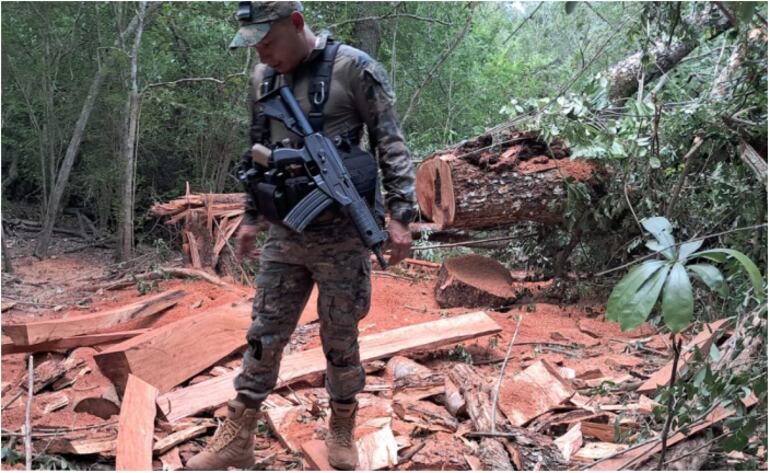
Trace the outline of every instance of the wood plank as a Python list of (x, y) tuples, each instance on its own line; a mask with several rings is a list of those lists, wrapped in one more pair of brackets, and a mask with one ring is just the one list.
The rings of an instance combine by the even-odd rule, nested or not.
[(296, 444), (291, 434), (297, 428), (292, 428), (293, 424), (297, 423), (300, 416), (307, 411), (307, 407), (303, 405), (299, 406), (277, 407), (264, 411), (264, 415), (274, 435), (276, 436), (283, 447), (293, 452), (299, 451), (301, 446)]
[(49, 454), (61, 454), (88, 455), (115, 456), (115, 452), (117, 440), (113, 435), (108, 437), (68, 439), (69, 438), (42, 439), (37, 443), (40, 447), (39, 451), (44, 451)]
[[(598, 463), (590, 468), (590, 470), (616, 470), (622, 467), (627, 470), (635, 469), (634, 467), (640, 465), (661, 451), (661, 444), (657, 444), (654, 448), (650, 449), (649, 445), (641, 445), (628, 451), (621, 455)], [(700, 422), (688, 429), (687, 435), (681, 432), (671, 436), (667, 440), (667, 447), (671, 447), (685, 439), (735, 414), (734, 409), (726, 409), (720, 405), (713, 410)], [(748, 397), (743, 399), (743, 403), (747, 408), (757, 403), (757, 398), (751, 393)]]
[(162, 466), (163, 471), (174, 471), (181, 470), (185, 467), (183, 466), (178, 447), (174, 447), (164, 454), (160, 455), (159, 459), (161, 460)]
[[(384, 358), (413, 350), (429, 350), (442, 346), (499, 332), (501, 327), (484, 312), (477, 312), (459, 316), (413, 325), (359, 338), (361, 362)], [(186, 388), (173, 391), (159, 397), (158, 404), (163, 415), (171, 422), (220, 405), (235, 396), (233, 381), (238, 372), (234, 372)], [(322, 373), (326, 367), (326, 360), (320, 347), (288, 355), (284, 358), (279, 373), (278, 388), (310, 376)]]
[(541, 360), (516, 375), (509, 381), (503, 384), (498, 401), (498, 405), (515, 427), (523, 426), (531, 420), (568, 400), (575, 392), (571, 385), (560, 376), (557, 369), (545, 360)]
[[(726, 328), (729, 323), (727, 319), (722, 319), (717, 321), (710, 323), (683, 348), (678, 367), (679, 375), (683, 371), (688, 363), (694, 355), (694, 349), (698, 349), (707, 358), (711, 345), (717, 336), (719, 331)], [(666, 386), (669, 384), (673, 367), (673, 360), (671, 360), (659, 370), (651, 375), (637, 390), (637, 392), (647, 394), (653, 394), (659, 386)]]
[(111, 327), (131, 321), (137, 321), (159, 313), (175, 304), (185, 294), (184, 290), (179, 289), (167, 291), (144, 298), (134, 303), (108, 310), (91, 314), (73, 315), (59, 319), (18, 324), (3, 324), (3, 331), (18, 345), (32, 345), (54, 340), (62, 339), (79, 335), (92, 334), (107, 331)]
[(332, 471), (336, 470), (328, 463), (327, 449), (324, 440), (311, 440), (311, 441), (303, 443), (301, 447), (303, 455), (309, 467), (308, 469), (318, 471)]
[(202, 424), (200, 425), (195, 425), (173, 433), (155, 442), (153, 449), (153, 453), (157, 455), (162, 455), (176, 446), (189, 440), (204, 434), (213, 425), (209, 424)]
[(122, 341), (147, 332), (149, 329), (132, 330), (97, 334), (90, 334), (74, 336), (32, 345), (18, 345), (9, 340), (10, 344), (2, 343), (2, 354), (30, 353), (66, 350), (79, 347), (88, 346), (93, 346), (105, 343)]
[(145, 471), (152, 470), (152, 459), (154, 424), (156, 409), (155, 404), (159, 389), (135, 376), (130, 375), (127, 384), (125, 393), (120, 412), (116, 451), (116, 470), (120, 471), (133, 470)]
[(560, 450), (566, 461), (569, 461), (572, 456), (583, 444), (583, 438), (581, 430), (581, 423), (578, 422), (563, 435), (555, 439), (554, 442)]
[[(228, 304), (211, 308), (203, 313), (174, 322), (116, 345), (94, 356), (96, 362), (104, 375), (114, 382), (120, 393), (124, 389), (130, 373), (138, 376), (147, 382), (155, 386), (163, 393), (184, 381), (207, 369), (226, 356), (246, 346), (246, 333), (251, 323), (251, 308), (249, 302), (234, 305)], [(213, 379), (228, 378), (232, 383), (232, 378), (224, 375)]]
[[(359, 456), (359, 461), (356, 471), (372, 471), (394, 467), (398, 461), (398, 446), (390, 425), (388, 424), (381, 428), (361, 437), (356, 443)], [(328, 463), (327, 449), (324, 440), (312, 440), (302, 444), (301, 448), (303, 455), (311, 469), (321, 471), (332, 471), (336, 470)]]

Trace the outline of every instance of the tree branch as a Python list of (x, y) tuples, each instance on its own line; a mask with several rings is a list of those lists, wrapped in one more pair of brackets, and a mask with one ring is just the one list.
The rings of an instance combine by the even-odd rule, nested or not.
[(453, 26), (454, 23), (429, 17), (420, 16), (415, 14), (407, 13), (400, 13), (392, 12), (387, 14), (379, 16), (371, 16), (352, 19), (329, 25), (325, 27), (329, 29), (337, 28), (344, 25), (354, 23), (370, 21), (377, 21), (388, 20), (396, 18), (408, 18), (420, 21), (435, 23), (447, 26)]

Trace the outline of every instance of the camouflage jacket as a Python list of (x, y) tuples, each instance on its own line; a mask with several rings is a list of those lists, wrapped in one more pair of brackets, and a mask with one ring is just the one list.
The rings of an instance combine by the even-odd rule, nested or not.
[[(395, 95), (388, 81), (386, 72), (383, 67), (364, 52), (344, 44), (338, 48), (334, 63), (328, 100), (324, 107), (323, 134), (330, 138), (347, 133), (351, 130), (359, 130), (359, 138), (365, 124), (371, 143), (375, 145), (385, 193), (385, 205), (389, 211), (416, 206), (415, 185), (415, 171), (401, 131), (395, 109)], [(289, 85), (306, 115), (310, 109), (307, 92), (312, 72), (276, 75), (275, 86)], [(253, 132), (259, 110), (260, 87), (266, 70), (265, 64), (258, 63), (255, 67), (250, 80), (248, 101)], [(282, 123), (270, 119), (270, 137), (274, 144), (286, 139), (297, 145), (298, 138), (284, 127)], [(328, 36), (323, 34), (318, 36), (315, 48), (304, 62), (312, 61), (325, 49)], [(249, 196), (245, 222), (254, 223), (258, 214)], [(257, 140), (252, 132), (252, 144)], [(297, 69), (302, 72), (301, 64)]]

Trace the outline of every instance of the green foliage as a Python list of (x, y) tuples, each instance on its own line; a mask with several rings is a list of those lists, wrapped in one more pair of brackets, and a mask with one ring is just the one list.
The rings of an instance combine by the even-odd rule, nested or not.
[(608, 300), (607, 305), (606, 319), (619, 322), (622, 330), (628, 331), (638, 327), (646, 320), (661, 296), (661, 311), (664, 323), (675, 334), (689, 325), (694, 311), (693, 289), (690, 280), (691, 274), (708, 287), (723, 296), (727, 295), (725, 282), (721, 272), (715, 266), (704, 264), (686, 264), (691, 260), (702, 258), (724, 264), (729, 256), (740, 263), (752, 282), (757, 296), (765, 298), (764, 281), (755, 264), (742, 253), (731, 249), (720, 248), (697, 252), (704, 240), (689, 241), (677, 245), (672, 234), (672, 227), (669, 221), (662, 216), (642, 220), (642, 225), (656, 239), (647, 241), (646, 247), (665, 257), (665, 260), (649, 259), (631, 268), (624, 278), (617, 283)]

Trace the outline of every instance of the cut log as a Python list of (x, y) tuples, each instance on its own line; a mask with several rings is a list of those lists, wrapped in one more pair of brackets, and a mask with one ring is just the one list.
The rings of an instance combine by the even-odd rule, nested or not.
[[(143, 299), (128, 305), (93, 314), (75, 315), (60, 319), (19, 324), (3, 324), (3, 330), (17, 345), (32, 345), (54, 340), (62, 339), (79, 335), (90, 334), (107, 331), (112, 327), (132, 321), (137, 322), (147, 322), (147, 319), (173, 306), (185, 294), (185, 290), (169, 290)], [(122, 327), (126, 330), (142, 327)]]
[(514, 291), (512, 286), (513, 280), (509, 270), (493, 259), (475, 254), (471, 254), (452, 258), (446, 259), (441, 266), (434, 290), (435, 299), (441, 308), (462, 307), (503, 307), (513, 305), (520, 295)]
[(127, 384), (124, 398), (120, 413), (116, 452), (116, 470), (134, 470), (145, 471), (152, 470), (152, 455), (154, 424), (158, 389), (135, 376), (130, 375)]
[(451, 380), (449, 377), (445, 377), (444, 394), (444, 405), (449, 412), (456, 417), (466, 414), (466, 405), (465, 400), (457, 386)]
[[(719, 334), (728, 326), (729, 322), (726, 318), (707, 324), (703, 331), (694, 337), (683, 349), (679, 362), (678, 375), (682, 373), (688, 363), (694, 357), (694, 350), (699, 350), (702, 356), (708, 357), (709, 352), (711, 345)], [(639, 393), (648, 394), (653, 394), (659, 386), (666, 386), (669, 384), (673, 367), (673, 360), (665, 365), (659, 370), (651, 375), (637, 390)]]
[(251, 323), (249, 303), (215, 307), (200, 314), (180, 320), (118, 344), (98, 354), (94, 358), (104, 375), (114, 382), (119, 392), (124, 391), (130, 372), (155, 386), (163, 393), (182, 382), (209, 368), (215, 363), (246, 345), (246, 333)]
[(557, 369), (545, 360), (541, 360), (519, 373), (511, 380), (504, 383), (501, 389), (498, 402), (501, 409), (514, 426), (523, 426), (531, 420), (568, 400), (575, 392), (571, 385), (560, 376)]
[[(476, 430), (484, 432), (490, 432), (497, 429), (492, 420), (492, 414), (493, 406), (489, 395), (484, 388), (484, 382), (480, 377), (470, 366), (463, 364), (457, 364), (450, 370), (449, 375), (453, 382), (459, 387), (465, 398), (468, 414)], [(480, 450), (479, 454), (480, 460), (485, 470), (498, 470), (509, 471), (514, 469), (512, 465), (501, 440), (494, 438), (482, 438), (480, 442)]]
[(8, 344), (3, 344), (2, 349), (3, 354), (29, 353), (46, 352), (66, 350), (79, 347), (93, 346), (111, 342), (118, 342), (144, 333), (149, 329), (132, 330), (98, 334), (79, 335), (41, 343), (32, 345), (18, 345), (12, 342)]
[[(466, 340), (496, 333), (501, 330), (498, 324), (482, 311), (405, 327), (359, 338), (361, 360), (366, 361), (384, 358), (409, 351), (428, 350)], [(234, 372), (192, 386), (167, 393), (159, 398), (159, 408), (170, 422), (206, 410), (215, 408), (235, 396), (233, 380), (238, 374)], [(313, 375), (321, 373), (326, 369), (326, 360), (320, 347), (287, 355), (281, 364), (278, 387), (284, 386)]]
[(591, 182), (594, 175), (600, 173), (598, 165), (579, 159), (564, 159), (570, 153), (562, 143), (551, 144), (552, 157), (544, 142), (537, 137), (537, 132), (512, 132), (498, 145), (494, 145), (492, 136), (484, 135), (458, 149), (439, 153), (425, 159), (417, 169), (416, 178), (417, 197), (421, 214), (442, 228), (483, 229), (530, 221), (548, 224), (557, 224), (563, 222), (562, 205), (566, 198), (565, 178), (570, 177), (582, 182)]
[(88, 413), (106, 420), (112, 416), (120, 413), (121, 402), (114, 386), (109, 386), (94, 396), (89, 396), (83, 397), (76, 401), (73, 406), (73, 411), (81, 413)]

